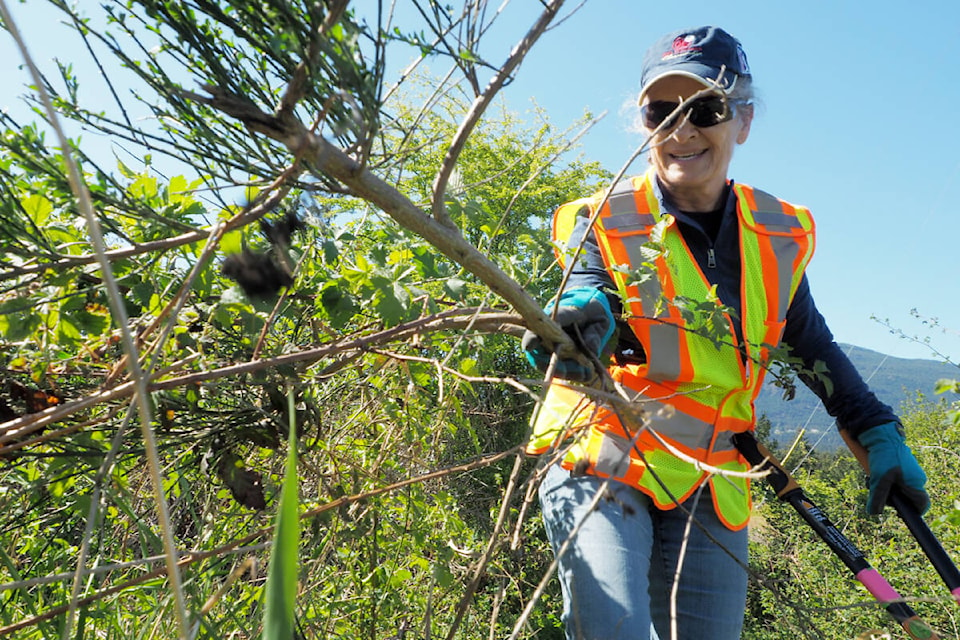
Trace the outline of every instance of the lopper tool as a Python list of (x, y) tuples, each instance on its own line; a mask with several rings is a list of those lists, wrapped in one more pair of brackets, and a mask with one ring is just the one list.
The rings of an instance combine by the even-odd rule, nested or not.
[(915, 612), (881, 574), (869, 564), (864, 555), (829, 519), (826, 514), (809, 499), (796, 481), (755, 437), (751, 431), (734, 435), (734, 444), (750, 464), (759, 470), (768, 472), (766, 478), (780, 500), (789, 503), (850, 570), (859, 581), (901, 626), (912, 640), (939, 640), (940, 636), (924, 621)]
[[(913, 504), (894, 488), (888, 499), (888, 503), (894, 508), (922, 549), (956, 601), (960, 604), (960, 572)], [(844, 440), (849, 448), (864, 470), (869, 474), (869, 467), (866, 449), (845, 431), (841, 431)]]

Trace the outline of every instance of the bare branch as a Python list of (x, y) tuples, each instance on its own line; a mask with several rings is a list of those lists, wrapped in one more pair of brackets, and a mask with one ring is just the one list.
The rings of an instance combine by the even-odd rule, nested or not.
[(446, 212), (445, 203), (445, 195), (446, 187), (464, 146), (471, 133), (496, 94), (501, 89), (515, 69), (520, 65), (532, 46), (546, 29), (562, 7), (564, 0), (553, 0), (545, 5), (545, 9), (537, 21), (521, 41), (515, 46), (508, 59), (491, 80), (481, 96), (477, 98), (464, 118), (448, 149), (434, 182), (432, 213), (435, 220), (448, 227), (455, 227)]
[[(315, 31), (311, 40), (307, 58), (298, 65), (290, 81), (278, 107), (277, 116), (283, 116), (291, 113), (296, 105), (305, 95), (310, 69), (316, 65), (316, 60), (320, 53), (320, 43), (322, 38), (340, 19), (346, 10), (349, 0), (334, 0), (330, 5), (328, 12), (320, 26)], [(316, 7), (323, 6), (317, 3)]]
[[(319, 347), (271, 358), (251, 361), (159, 381), (156, 380), (170, 372), (165, 370), (151, 376), (148, 388), (152, 391), (174, 388), (272, 368), (282, 365), (315, 362), (327, 357), (339, 357), (368, 349), (375, 345), (408, 338), (416, 334), (471, 326), (479, 330), (517, 334), (523, 331), (519, 323), (523, 320), (516, 315), (499, 312), (476, 314), (474, 308), (452, 310), (429, 316), (367, 336), (342, 340)], [(136, 391), (133, 383), (128, 382), (40, 412), (23, 416), (0, 424), (0, 445), (17, 440), (50, 424), (64, 419), (80, 411), (105, 403), (128, 397)]]
[[(59, 118), (42, 83), (39, 72), (7, 8), (5, 0), (0, 0), (0, 11), (7, 28), (11, 32), (36, 83), (49, 120), (63, 150), (63, 157), (69, 172), (71, 188), (86, 219), (88, 232), (96, 253), (102, 276), (107, 288), (112, 312), (117, 319), (128, 360), (128, 367), (136, 390), (137, 408), (151, 476), (154, 487), (155, 500), (167, 562), (171, 590), (175, 603), (179, 634), (182, 640), (187, 638), (187, 610), (179, 572), (175, 564), (174, 543), (155, 440), (151, 425), (152, 410), (147, 397), (147, 380), (140, 368), (136, 345), (129, 327), (128, 318), (109, 260), (105, 258), (106, 247), (98, 219), (94, 211), (89, 192), (70, 149), (70, 144), (59, 122)], [(69, 615), (63, 636), (68, 638), (73, 616)], [(74, 596), (69, 609), (73, 614), (76, 600)]]

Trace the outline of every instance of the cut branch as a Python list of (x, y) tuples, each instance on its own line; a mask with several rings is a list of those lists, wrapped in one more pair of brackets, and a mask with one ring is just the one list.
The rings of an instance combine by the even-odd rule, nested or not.
[(426, 240), (454, 262), (464, 267), (508, 303), (523, 317), (525, 325), (555, 349), (561, 358), (581, 359), (581, 355), (568, 335), (542, 311), (541, 306), (515, 281), (465, 239), (459, 231), (432, 218), (392, 185), (381, 179), (323, 137), (313, 132), (290, 115), (276, 116), (266, 113), (247, 98), (228, 94), (216, 87), (207, 86), (210, 97), (189, 93), (184, 96), (201, 101), (237, 119), (251, 130), (283, 143), (295, 157), (301, 158), (316, 171), (345, 185), (355, 195), (378, 207), (403, 226)]

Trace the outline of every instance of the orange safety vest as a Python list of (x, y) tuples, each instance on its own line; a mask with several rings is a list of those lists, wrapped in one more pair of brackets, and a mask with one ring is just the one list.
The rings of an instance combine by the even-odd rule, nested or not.
[[(810, 212), (745, 185), (734, 185), (739, 220), (741, 259), (741, 345), (733, 328), (733, 319), (727, 316), (729, 335), (720, 347), (708, 338), (690, 330), (674, 300), (680, 296), (697, 301), (709, 300), (714, 291), (686, 244), (672, 215), (661, 212), (651, 172), (619, 183), (601, 209), (593, 229), (605, 264), (624, 302), (625, 318), (645, 350), (647, 363), (609, 367), (611, 376), (630, 390), (645, 413), (646, 428), (638, 428), (639, 422), (594, 402), (562, 380), (553, 380), (536, 420), (527, 451), (538, 455), (572, 440), (563, 457), (563, 466), (593, 475), (614, 478), (642, 490), (662, 509), (670, 509), (688, 497), (707, 479), (717, 514), (727, 527), (735, 530), (746, 526), (751, 506), (748, 479), (712, 473), (669, 452), (671, 447), (699, 462), (728, 471), (746, 471), (749, 467), (732, 443), (732, 435), (755, 427), (754, 402), (761, 388), (770, 349), (779, 344), (786, 321), (786, 313), (814, 251), (814, 223)], [(560, 264), (566, 263), (565, 246), (576, 246), (581, 238), (570, 238), (578, 211), (585, 206), (593, 213), (603, 194), (561, 205), (554, 215), (554, 240)], [(656, 275), (631, 283), (630, 270), (652, 262)]]

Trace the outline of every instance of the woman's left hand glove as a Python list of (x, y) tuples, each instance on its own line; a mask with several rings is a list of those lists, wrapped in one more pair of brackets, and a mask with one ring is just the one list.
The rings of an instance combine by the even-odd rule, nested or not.
[[(557, 305), (555, 318), (557, 322), (582, 350), (591, 355), (599, 357), (614, 333), (615, 324), (609, 301), (604, 293), (595, 288), (587, 287), (577, 287), (563, 292), (558, 301), (551, 301), (544, 310), (549, 315)], [(535, 333), (528, 330), (523, 336), (522, 345), (528, 361), (542, 371), (546, 371), (551, 359), (552, 352)], [(559, 359), (555, 371), (557, 376), (573, 381), (588, 382), (596, 376), (594, 368), (572, 359)]]
[(880, 515), (891, 491), (895, 486), (916, 508), (921, 515), (929, 508), (930, 500), (925, 488), (926, 476), (911, 450), (906, 444), (903, 428), (898, 422), (889, 422), (868, 429), (859, 435), (858, 440), (867, 450), (869, 467), (867, 512), (872, 515)]

